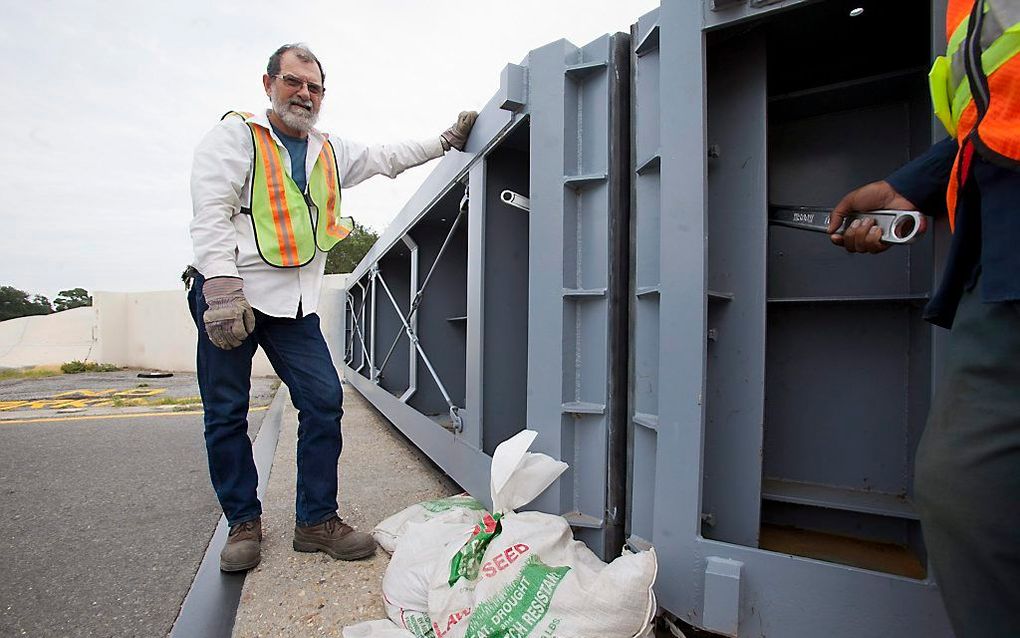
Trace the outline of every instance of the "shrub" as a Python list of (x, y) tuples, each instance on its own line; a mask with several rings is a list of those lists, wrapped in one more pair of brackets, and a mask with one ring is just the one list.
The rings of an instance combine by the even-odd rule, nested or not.
[(121, 369), (113, 364), (101, 364), (93, 362), (85, 362), (77, 360), (72, 361), (61, 365), (61, 371), (67, 374), (71, 374), (89, 372), (109, 372)]

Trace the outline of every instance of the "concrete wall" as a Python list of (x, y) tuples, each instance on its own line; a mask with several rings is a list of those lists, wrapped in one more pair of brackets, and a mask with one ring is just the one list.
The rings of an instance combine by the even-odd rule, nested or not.
[[(97, 319), (98, 353), (92, 360), (128, 367), (180, 371), (194, 371), (197, 331), (188, 310), (186, 292), (182, 290), (136, 293), (96, 292), (93, 296)], [(274, 374), (263, 352), (258, 351), (253, 362), (253, 375), (263, 376)]]
[[(139, 293), (97, 292), (93, 294), (93, 306), (43, 316), (27, 317), (0, 322), (0, 368), (40, 365), (56, 365), (76, 359), (136, 368), (176, 371), (194, 371), (197, 332), (187, 306), (185, 290)], [(324, 280), (318, 313), (335, 365), (342, 361), (344, 295), (346, 275), (328, 275)], [(259, 349), (253, 362), (253, 375), (265, 376), (275, 374), (264, 353)]]
[(83, 307), (43, 316), (23, 317), (0, 322), (0, 368), (8, 368), (58, 364), (73, 360), (95, 360), (96, 334), (96, 313), (93, 307)]

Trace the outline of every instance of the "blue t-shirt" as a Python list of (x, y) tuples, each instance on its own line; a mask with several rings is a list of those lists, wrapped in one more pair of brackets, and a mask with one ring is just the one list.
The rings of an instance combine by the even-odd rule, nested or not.
[(303, 194), (306, 189), (307, 181), (305, 168), (305, 164), (308, 142), (307, 138), (300, 138), (292, 137), (282, 133), (280, 130), (273, 126), (274, 131), (287, 149), (291, 160), (291, 176)]

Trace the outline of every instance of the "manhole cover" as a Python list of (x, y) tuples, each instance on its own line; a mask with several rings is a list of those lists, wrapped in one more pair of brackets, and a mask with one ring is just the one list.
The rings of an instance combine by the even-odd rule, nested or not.
[(173, 373), (169, 372), (159, 371), (149, 371), (145, 372), (137, 373), (137, 377), (142, 378), (147, 378), (151, 379), (158, 378), (165, 378), (172, 377)]

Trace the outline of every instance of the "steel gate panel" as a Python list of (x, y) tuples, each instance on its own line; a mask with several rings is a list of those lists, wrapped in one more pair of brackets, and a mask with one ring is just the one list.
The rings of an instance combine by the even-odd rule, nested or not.
[[(890, 63), (906, 65), (886, 73), (864, 58), (864, 76), (844, 82), (784, 71), (783, 62), (798, 46), (781, 35), (813, 30), (842, 43), (860, 23), (837, 22), (835, 2), (756, 3), (671, 0), (633, 26), (633, 119), (630, 450), (628, 534), (634, 548), (656, 546), (662, 575), (655, 588), (661, 606), (689, 623), (734, 636), (846, 637), (863, 635), (952, 636), (936, 586), (930, 575), (904, 576), (883, 565), (856, 566), (844, 556), (793, 555), (777, 549), (777, 529), (817, 529), (829, 539), (860, 529), (884, 543), (894, 539), (924, 560), (916, 516), (909, 505), (909, 486), (893, 479), (912, 473), (911, 455), (927, 404), (939, 340), (915, 312), (934, 283), (943, 227), (917, 246), (884, 256), (904, 279), (891, 294), (865, 275), (844, 293), (811, 277), (803, 258), (832, 260), (826, 267), (842, 274), (846, 255), (786, 229), (768, 229), (766, 221), (771, 198), (782, 192), (803, 198), (814, 187), (826, 204), (841, 180), (863, 184), (863, 170), (884, 171), (905, 159), (848, 150), (847, 161), (812, 179), (791, 161), (822, 170), (808, 149), (853, 133), (851, 127), (838, 127), (839, 109), (852, 109), (895, 132), (907, 125), (906, 153), (917, 154), (931, 141), (930, 114), (920, 109), (924, 70), (910, 59), (930, 57), (929, 42), (940, 37), (937, 17), (930, 28), (914, 23), (911, 55)], [(886, 340), (884, 347), (902, 365), (882, 367), (889, 385), (906, 391), (876, 402), (872, 409), (889, 416), (886, 439), (858, 434), (854, 446), (885, 446), (865, 458), (832, 456), (806, 428), (810, 414), (820, 432), (843, 433), (846, 426), (824, 412), (799, 410), (798, 387), (812, 407), (811, 376), (832, 368), (832, 359), (817, 351), (825, 339), (803, 337), (838, 309), (840, 321), (873, 321)], [(874, 87), (869, 100), (845, 100), (846, 85)], [(852, 483), (864, 471), (892, 494), (868, 490), (869, 483)], [(766, 390), (786, 402), (767, 409)], [(820, 43), (814, 71), (829, 57)], [(791, 131), (818, 129), (798, 142)], [(814, 291), (794, 291), (798, 276)], [(828, 20), (835, 33), (814, 21)], [(841, 73), (853, 65), (834, 64)]]
[[(359, 333), (345, 374), (406, 434), (456, 480), (485, 502), (489, 491), (477, 484), (497, 444), (528, 426), (540, 433), (533, 448), (567, 462), (572, 469), (532, 505), (537, 509), (563, 514), (595, 552), (608, 557), (622, 549), (624, 512), (626, 317), (627, 260), (629, 35), (606, 35), (581, 48), (562, 40), (530, 52), (521, 65), (509, 65), (501, 75), (502, 89), (481, 112), (465, 154), (451, 153), (438, 166), (351, 276), (369, 291), (365, 298), (353, 293), (351, 300), (368, 304), (368, 325)], [(405, 323), (415, 288), (406, 273), (408, 262), (426, 273), (437, 243), (433, 228), (453, 215), (452, 201), (467, 189), (467, 225), (450, 250), (464, 278), (452, 277), (444, 261), (435, 271), (448, 279), (429, 284), (422, 297), (418, 329)], [(417, 340), (417, 383), (412, 396), (401, 402), (401, 393), (410, 393), (407, 351), (397, 344), (408, 337)], [(505, 190), (530, 199), (530, 211), (508, 205), (503, 195)], [(363, 350), (370, 374), (355, 372)], [(447, 417), (436, 398), (438, 392), (451, 406)], [(413, 259), (405, 237), (413, 242), (418, 260)], [(456, 329), (464, 346), (453, 346)]]

